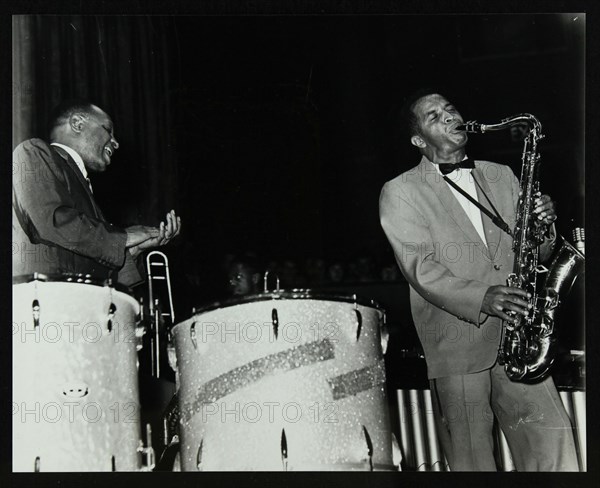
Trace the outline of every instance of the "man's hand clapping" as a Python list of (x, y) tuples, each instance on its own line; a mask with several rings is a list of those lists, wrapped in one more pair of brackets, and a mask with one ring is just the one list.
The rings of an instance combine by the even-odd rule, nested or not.
[[(128, 239), (126, 247), (129, 247), (131, 254), (135, 257), (141, 252), (145, 250), (166, 245), (181, 232), (181, 221), (180, 217), (176, 216), (175, 211), (171, 210), (166, 216), (166, 224), (162, 220), (158, 228), (142, 226), (133, 226), (126, 229), (128, 235)], [(131, 231), (131, 239), (130, 236), (130, 229)]]

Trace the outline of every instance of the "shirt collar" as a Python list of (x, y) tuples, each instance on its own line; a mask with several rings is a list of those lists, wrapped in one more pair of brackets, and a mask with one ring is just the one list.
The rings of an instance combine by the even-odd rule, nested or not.
[(74, 160), (86, 180), (88, 178), (88, 174), (86, 169), (82, 157), (75, 150), (70, 147), (63, 144), (54, 142), (51, 145), (59, 147), (65, 150), (71, 157)]
[[(430, 159), (426, 158), (434, 167), (437, 172), (441, 175), (443, 175), (439, 168), (439, 164), (434, 163), (429, 160)], [(459, 173), (466, 171), (470, 173), (472, 169), (460, 168), (458, 170)], [(468, 155), (467, 157), (466, 153), (462, 161), (466, 160), (468, 159)], [(449, 173), (447, 176), (451, 175), (453, 173)]]

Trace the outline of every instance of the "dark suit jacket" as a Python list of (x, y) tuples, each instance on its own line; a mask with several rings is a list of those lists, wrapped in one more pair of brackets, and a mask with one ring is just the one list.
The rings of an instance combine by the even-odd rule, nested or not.
[[(491, 367), (495, 363), (500, 340), (502, 323), (500, 318), (480, 313), (482, 302), (488, 288), (493, 285), (504, 285), (513, 265), (512, 238), (493, 224), (489, 218), (482, 214), (483, 225), (488, 245), (484, 244), (462, 207), (442, 177), (424, 156), (419, 165), (385, 184), (380, 195), (380, 212), (381, 224), (394, 251), (399, 267), (410, 285), (410, 300), (413, 319), (426, 357), (429, 378), (474, 373)], [(509, 166), (477, 160), (472, 173), (511, 230), (515, 225), (515, 214), (518, 201), (519, 183)], [(478, 188), (478, 201), (494, 213)]]
[(126, 232), (106, 221), (95, 201), (86, 181), (76, 164), (66, 152), (39, 139), (31, 139), (20, 144), (13, 153), (13, 241), (12, 245), (13, 265), (13, 276), (38, 272), (46, 274), (65, 273), (78, 273), (89, 274), (98, 279), (112, 278), (128, 286), (133, 286), (142, 280), (131, 255), (126, 249)]

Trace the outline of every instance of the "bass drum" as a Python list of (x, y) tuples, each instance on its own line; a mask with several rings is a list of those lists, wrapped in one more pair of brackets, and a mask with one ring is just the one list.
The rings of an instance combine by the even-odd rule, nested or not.
[(286, 292), (266, 293), (212, 305), (196, 312), (193, 317), (175, 326), (172, 331), (180, 382), (179, 397), (182, 470), (234, 471), (243, 470), (397, 470), (399, 462), (392, 457), (392, 436), (387, 405), (381, 329), (384, 321), (384, 312), (374, 302), (358, 302), (355, 297), (316, 295), (305, 289)]
[(108, 283), (94, 283), (89, 279), (36, 275), (13, 279), (13, 471), (127, 471), (141, 469), (139, 401), (137, 373), (137, 350), (140, 338), (138, 301)]

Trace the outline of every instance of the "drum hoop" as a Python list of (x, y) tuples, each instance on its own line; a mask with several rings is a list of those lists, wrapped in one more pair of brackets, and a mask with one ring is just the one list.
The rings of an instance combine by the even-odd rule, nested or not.
[(374, 300), (355, 295), (331, 293), (319, 291), (316, 292), (310, 289), (293, 289), (291, 290), (284, 290), (248, 295), (241, 297), (236, 297), (203, 305), (194, 309), (193, 315), (212, 311), (218, 309), (242, 304), (273, 300), (302, 300), (306, 299), (328, 301), (356, 304), (379, 310), (384, 312), (384, 308)]
[(36, 273), (14, 276), (12, 279), (12, 284), (15, 285), (27, 283), (34, 281), (47, 282), (62, 282), (78, 284), (86, 284), (103, 287), (107, 286), (131, 296), (133, 295), (131, 288), (120, 283), (115, 282), (111, 279), (103, 279), (87, 274), (65, 273), (44, 274), (35, 272)]

